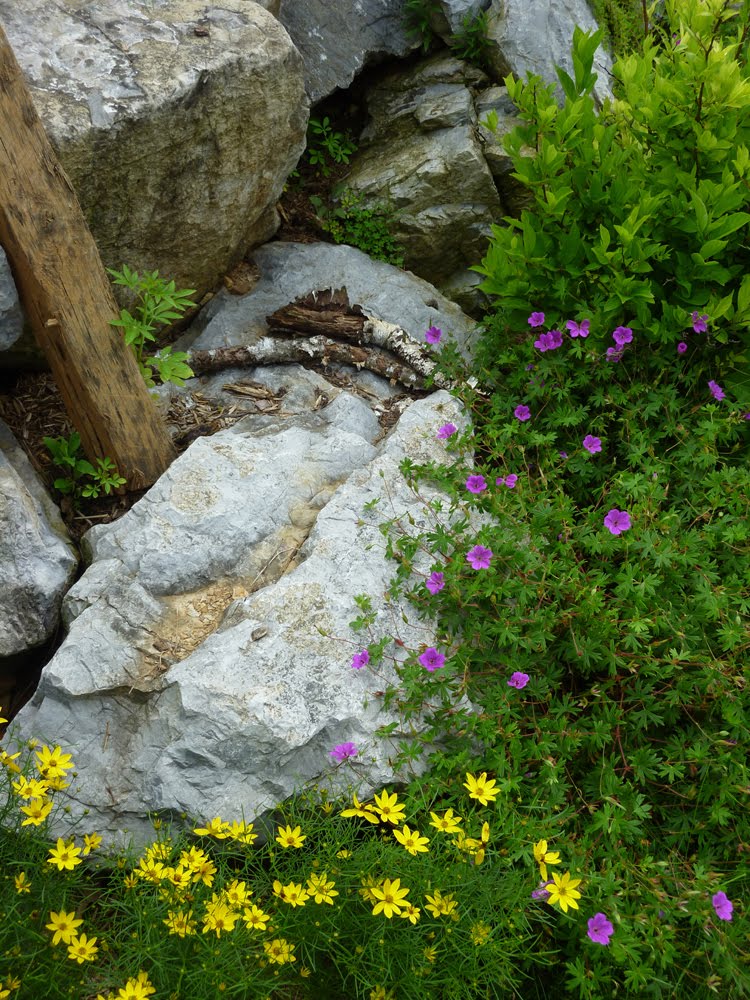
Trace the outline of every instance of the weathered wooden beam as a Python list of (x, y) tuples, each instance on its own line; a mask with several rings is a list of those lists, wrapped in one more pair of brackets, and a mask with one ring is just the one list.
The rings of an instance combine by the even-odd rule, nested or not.
[(20, 298), (36, 338), (50, 365), (72, 422), (78, 430), (88, 458), (111, 457), (130, 489), (150, 485), (163, 473), (175, 455), (172, 442), (144, 382), (131, 349), (125, 345), (121, 331), (109, 325), (118, 312), (109, 281), (75, 193), (48, 140), (11, 47), (0, 24), (0, 243), (6, 252)]

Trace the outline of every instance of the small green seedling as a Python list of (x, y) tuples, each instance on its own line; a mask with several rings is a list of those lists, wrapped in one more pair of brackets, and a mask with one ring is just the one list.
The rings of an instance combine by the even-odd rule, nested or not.
[(66, 474), (54, 480), (54, 487), (65, 495), (71, 495), (75, 502), (82, 497), (96, 498), (103, 492), (108, 495), (115, 489), (125, 484), (126, 480), (120, 476), (114, 462), (108, 457), (96, 458), (96, 465), (92, 464), (81, 455), (81, 444), (80, 435), (74, 431), (68, 438), (62, 437), (55, 438), (47, 437), (43, 439), (55, 465)]
[(337, 164), (348, 164), (351, 156), (356, 151), (357, 146), (350, 137), (340, 132), (333, 130), (330, 120), (326, 115), (322, 120), (311, 118), (308, 127), (308, 146), (307, 153), (310, 164), (318, 168), (320, 173), (324, 176), (330, 175), (330, 162)]

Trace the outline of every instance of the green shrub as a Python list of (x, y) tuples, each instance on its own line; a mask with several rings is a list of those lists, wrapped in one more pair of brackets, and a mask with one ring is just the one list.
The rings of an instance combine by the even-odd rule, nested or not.
[(390, 229), (394, 214), (385, 206), (364, 207), (362, 196), (350, 190), (344, 190), (340, 195), (336, 204), (330, 208), (325, 207), (321, 198), (313, 195), (310, 199), (322, 222), (323, 227), (332, 237), (337, 244), (345, 244), (358, 248), (373, 258), (400, 267), (404, 266), (403, 249), (392, 235)]

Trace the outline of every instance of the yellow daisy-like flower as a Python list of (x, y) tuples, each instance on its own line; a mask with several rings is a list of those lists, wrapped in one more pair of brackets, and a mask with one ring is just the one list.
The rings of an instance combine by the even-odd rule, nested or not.
[(184, 911), (180, 909), (175, 911), (168, 910), (168, 917), (163, 919), (163, 923), (168, 927), (170, 935), (176, 935), (184, 938), (184, 937), (196, 934), (197, 923), (193, 918), (193, 910)]
[(140, 858), (139, 866), (134, 870), (133, 874), (138, 877), (146, 881), (158, 884), (164, 876), (165, 866), (162, 861), (158, 861), (151, 858)]
[(378, 817), (373, 810), (374, 807), (367, 805), (362, 805), (359, 801), (356, 795), (353, 795), (353, 800), (354, 806), (343, 810), (340, 814), (341, 817), (358, 817), (363, 818), (372, 823), (376, 824), (380, 822)]
[(76, 847), (73, 840), (67, 842), (59, 837), (55, 848), (50, 849), (49, 856), (46, 863), (55, 865), (60, 871), (67, 870), (73, 870), (75, 866), (81, 863), (80, 855), (81, 849)]
[(134, 872), (124, 878), (123, 883), (124, 887), (129, 890), (134, 889), (137, 884), (138, 880)]
[(442, 817), (434, 812), (429, 813), (432, 821), (430, 825), (439, 831), (449, 834), (461, 834), (462, 832), (460, 825), (462, 822), (462, 817), (454, 815), (453, 809), (449, 808), (445, 812)]
[(539, 866), (541, 881), (547, 881), (547, 865), (553, 866), (561, 864), (559, 852), (551, 852), (547, 850), (548, 845), (546, 840), (543, 839), (533, 845), (534, 857)]
[(14, 877), (15, 886), (17, 893), (21, 894), (30, 892), (31, 884), (28, 880), (25, 871), (22, 871)]
[(192, 880), (192, 874), (189, 870), (185, 870), (181, 864), (175, 867), (169, 866), (164, 868), (162, 874), (162, 881), (169, 883), (180, 895), (190, 884)]
[(93, 850), (97, 849), (102, 844), (102, 837), (96, 833), (84, 835), (84, 843), (83, 854), (88, 855)]
[(220, 817), (215, 817), (207, 823), (205, 827), (194, 828), (193, 833), (200, 836), (211, 836), (217, 839), (227, 839), (229, 836), (230, 823), (222, 821)]
[(148, 997), (154, 993), (155, 989), (148, 980), (146, 973), (141, 973), (138, 978), (129, 979), (124, 987), (119, 990), (115, 1000), (148, 1000)]
[(437, 949), (433, 946), (429, 946), (424, 949), (423, 953), (426, 960), (430, 963), (434, 963), (437, 957)]
[(53, 932), (53, 937), (52, 944), (56, 945), (61, 942), (68, 944), (72, 940), (76, 933), (76, 928), (82, 924), (83, 920), (75, 917), (75, 911), (67, 912), (62, 910), (58, 912), (50, 911), (50, 923), (44, 927)]
[(264, 931), (271, 917), (254, 904), (250, 907), (246, 907), (243, 911), (242, 918), (248, 929)]
[(235, 907), (244, 905), (252, 895), (252, 891), (246, 888), (246, 881), (239, 881), (235, 879), (223, 891), (223, 896), (229, 904)]
[(283, 848), (302, 848), (306, 835), (301, 835), (301, 827), (297, 826), (293, 829), (288, 825), (285, 827), (278, 827), (278, 834), (275, 841), (280, 844)]
[(572, 879), (570, 873), (566, 872), (561, 877), (556, 873), (552, 873), (552, 880), (546, 887), (548, 894), (547, 902), (551, 905), (559, 905), (565, 913), (569, 907), (579, 909), (577, 899), (582, 898), (576, 887), (581, 883), (582, 879)]
[(462, 852), (475, 856), (481, 847), (481, 842), (473, 838), (466, 837), (462, 834), (459, 834), (454, 841), (455, 846)]
[(488, 822), (485, 822), (482, 827), (481, 836), (481, 841), (483, 845), (487, 845), (489, 843), (490, 835), (490, 826)]
[(387, 790), (383, 790), (379, 796), (375, 795), (374, 800), (375, 804), (374, 808), (380, 817), (381, 821), (397, 825), (404, 821), (405, 806), (398, 803), (398, 797), (396, 793), (389, 794)]
[(11, 773), (21, 774), (21, 769), (15, 762), (20, 755), (21, 751), (19, 751), (14, 754), (10, 755), (4, 750), (0, 752), (0, 764), (6, 768)]
[(11, 784), (16, 794), (23, 799), (44, 798), (47, 794), (49, 790), (49, 786), (48, 782), (38, 779), (28, 779), (22, 775), (18, 780)]
[(59, 746), (55, 746), (52, 751), (44, 744), (40, 750), (36, 752), (36, 769), (44, 779), (55, 778), (65, 778), (66, 772), (74, 767), (71, 754), (64, 754)]
[(268, 942), (264, 942), (263, 946), (270, 963), (282, 965), (296, 961), (296, 956), (294, 956), (294, 946), (282, 938)]
[(485, 806), (496, 799), (499, 793), (499, 789), (497, 789), (495, 779), (487, 779), (487, 772), (482, 772), (478, 778), (467, 772), (466, 774), (467, 780), (463, 785), (468, 790), (470, 798), (477, 800), (480, 804)]
[(342, 859), (347, 859), (353, 857), (352, 851), (347, 849), (342, 849), (336, 853), (336, 857)]
[(144, 853), (145, 857), (152, 860), (156, 860), (167, 861), (172, 855), (173, 846), (170, 839), (156, 841), (149, 846)]
[(394, 830), (393, 834), (395, 838), (413, 857), (420, 853), (427, 853), (428, 849), (426, 845), (429, 843), (429, 839), (420, 835), (418, 830), (412, 831), (405, 823), (401, 830)]
[(371, 875), (362, 877), (361, 882), (362, 888), (358, 892), (366, 901), (374, 905), (377, 901), (376, 897), (372, 894), (372, 889), (380, 884), (379, 880), (375, 877)]
[(252, 845), (259, 836), (253, 832), (254, 827), (254, 823), (246, 823), (243, 821), (233, 821), (227, 828), (226, 832), (228, 837), (240, 843)]
[(183, 851), (180, 856), (180, 863), (192, 873), (192, 879), (195, 883), (200, 882), (211, 888), (217, 870), (216, 866), (209, 857), (203, 850), (191, 847), (189, 851)]
[(491, 927), (483, 922), (477, 922), (470, 927), (470, 934), (473, 944), (477, 947), (481, 947), (485, 945), (491, 934)]
[(325, 903), (333, 905), (333, 897), (340, 894), (335, 889), (335, 882), (328, 880), (326, 871), (319, 875), (314, 873), (309, 876), (307, 884), (310, 895), (312, 895), (316, 904)]
[(407, 903), (405, 909), (400, 913), (400, 917), (408, 920), (415, 925), (421, 916), (421, 910), (411, 903)]
[(376, 901), (373, 911), (373, 915), (383, 914), (390, 919), (394, 914), (400, 915), (402, 908), (408, 905), (405, 900), (410, 890), (400, 886), (400, 879), (385, 879), (381, 885), (372, 887), (369, 891)]
[(378, 986), (370, 992), (369, 1000), (394, 1000), (394, 995), (392, 991), (386, 991), (383, 986)]
[(204, 918), (203, 933), (213, 930), (219, 938), (222, 932), (232, 932), (235, 924), (239, 917), (239, 913), (233, 910), (220, 898), (214, 893), (211, 902), (206, 904), (206, 914)]
[(447, 894), (443, 896), (440, 890), (435, 889), (432, 895), (426, 894), (425, 898), (427, 901), (425, 907), (434, 917), (438, 918), (444, 915), (451, 915), (458, 905), (451, 894)]
[(310, 893), (305, 890), (302, 885), (291, 882), (283, 887), (279, 880), (275, 880), (273, 884), (273, 890), (275, 895), (293, 907), (304, 906), (307, 901), (310, 897)]
[(96, 946), (97, 937), (93, 937), (89, 939), (84, 933), (79, 936), (74, 936), (70, 941), (68, 945), (68, 957), (73, 960), (81, 964), (86, 961), (92, 961), (95, 957), (99, 950)]
[(20, 823), (22, 826), (33, 825), (41, 825), (50, 813), (53, 804), (51, 800), (45, 800), (41, 798), (35, 798), (27, 805), (20, 807), (20, 811), (28, 817)]

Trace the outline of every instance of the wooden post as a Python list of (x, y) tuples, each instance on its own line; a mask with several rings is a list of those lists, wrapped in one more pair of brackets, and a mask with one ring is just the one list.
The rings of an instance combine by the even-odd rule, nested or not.
[(0, 241), (8, 258), (20, 298), (36, 338), (49, 363), (67, 409), (89, 459), (111, 457), (131, 490), (151, 485), (166, 469), (176, 454), (169, 435), (150, 396), (131, 349), (125, 345), (122, 331), (109, 324), (119, 314), (109, 281), (75, 193), (48, 140), (11, 47), (0, 24)]

